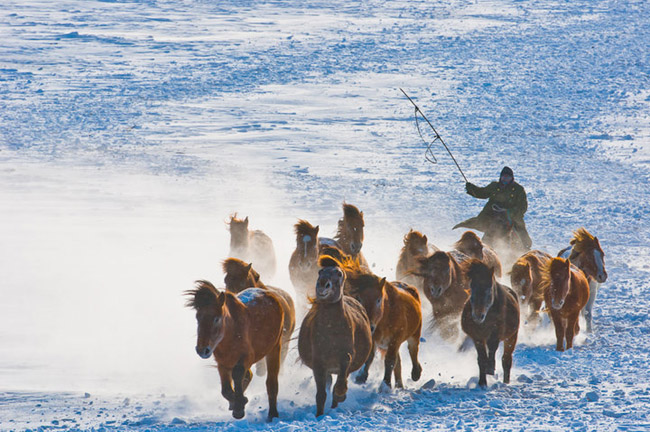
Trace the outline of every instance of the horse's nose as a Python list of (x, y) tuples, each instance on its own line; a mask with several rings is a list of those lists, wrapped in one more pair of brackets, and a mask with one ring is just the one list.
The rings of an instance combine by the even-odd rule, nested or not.
[(359, 253), (362, 247), (362, 243), (358, 243), (352, 242), (350, 246), (352, 253), (357, 254), (355, 253)]
[(483, 323), (486, 317), (486, 312), (483, 312), (479, 314), (473, 314), (474, 320), (478, 323)]
[(370, 326), (371, 332), (372, 333), (374, 333), (376, 327), (374, 326), (376, 325), (372, 325)]
[(552, 304), (553, 309), (558, 310), (562, 308), (564, 304), (564, 300), (561, 300), (558, 302), (553, 301)]
[(607, 279), (607, 274), (604, 270), (603, 272), (598, 274), (597, 277), (597, 281), (600, 283), (604, 283)]
[(200, 348), (202, 347), (197, 346), (196, 349), (197, 354), (202, 358), (205, 359), (209, 358), (211, 354), (211, 349), (208, 347)]

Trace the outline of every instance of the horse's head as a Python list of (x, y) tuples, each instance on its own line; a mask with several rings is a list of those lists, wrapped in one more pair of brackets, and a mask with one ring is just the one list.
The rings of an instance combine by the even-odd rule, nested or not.
[(453, 278), (453, 269), (450, 256), (445, 252), (439, 251), (428, 257), (420, 257), (418, 260), (419, 267), (414, 274), (423, 278), (423, 288), (426, 295), (432, 298), (438, 298), (451, 286)]
[(570, 260), (561, 258), (553, 258), (547, 265), (543, 274), (543, 286), (549, 290), (551, 303), (549, 306), (555, 310), (561, 309), (564, 305), (565, 301), (570, 289), (571, 265)]
[(231, 236), (231, 248), (246, 247), (248, 246), (248, 225), (249, 221), (247, 216), (245, 219), (238, 219), (236, 213), (230, 217), (230, 222), (228, 223), (229, 229)]
[(377, 325), (382, 318), (384, 313), (384, 308), (386, 297), (385, 288), (386, 278), (381, 278), (367, 271), (361, 272), (352, 272), (348, 278), (346, 294), (350, 295), (362, 304), (366, 311), (371, 325), (371, 330), (373, 333)]
[(316, 284), (316, 297), (315, 301), (321, 303), (335, 303), (341, 301), (343, 294), (343, 287), (346, 277), (340, 263), (335, 259), (329, 256), (321, 256), (319, 259), (319, 265), (322, 267), (319, 271), (318, 278)]
[(470, 282), (471, 295), (470, 296), (470, 302), (472, 313), (472, 317), (475, 322), (480, 324), (484, 322), (488, 312), (495, 300), (496, 294), (494, 274), (494, 269), (489, 267), (481, 261), (477, 259), (472, 259), (464, 263), (465, 272)]
[(600, 283), (604, 283), (607, 279), (607, 273), (605, 267), (604, 253), (599, 243), (598, 238), (593, 236), (584, 228), (580, 228), (574, 234), (574, 236), (570, 243), (572, 247), (571, 253), (569, 258), (571, 262), (581, 269), (589, 279), (593, 279)]
[(510, 273), (511, 286), (516, 292), (520, 294), (522, 300), (530, 300), (532, 293), (532, 275), (530, 263), (522, 260), (521, 262), (517, 262), (514, 264)]
[(456, 249), (471, 257), (481, 260), (483, 259), (483, 244), (478, 236), (474, 232), (470, 231), (466, 231), (461, 237), (458, 242), (454, 245)]
[(418, 231), (411, 230), (405, 235), (403, 242), (405, 248), (411, 256), (424, 256), (428, 255), (428, 240), (426, 235), (424, 235)]
[(338, 231), (335, 237), (339, 240), (346, 253), (349, 253), (355, 255), (360, 252), (363, 245), (364, 237), (364, 224), (363, 213), (354, 205), (344, 203), (343, 206), (344, 217), (338, 221)]
[(298, 252), (298, 265), (305, 271), (309, 270), (317, 262), (319, 253), (318, 248), (318, 240), (319, 226), (313, 226), (308, 222), (304, 220), (301, 220), (294, 226), (295, 230), (297, 243), (296, 248)]
[(224, 318), (226, 311), (224, 306), (226, 294), (218, 291), (209, 281), (200, 280), (196, 282), (196, 288), (185, 292), (188, 299), (186, 306), (196, 309), (196, 317), (198, 325), (196, 351), (200, 357), (206, 359), (210, 357), (223, 338), (225, 334)]
[(236, 294), (248, 288), (259, 286), (260, 276), (252, 267), (252, 262), (250, 264), (236, 258), (228, 258), (223, 263), (223, 271), (225, 275), (224, 280), (226, 291)]

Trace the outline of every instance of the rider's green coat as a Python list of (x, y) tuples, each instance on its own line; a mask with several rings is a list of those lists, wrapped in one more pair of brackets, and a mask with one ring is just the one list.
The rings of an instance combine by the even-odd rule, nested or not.
[(485, 232), (491, 224), (495, 214), (492, 206), (495, 205), (506, 210), (508, 219), (514, 227), (518, 228), (522, 227), (525, 231), (524, 215), (527, 210), (527, 200), (526, 193), (523, 187), (514, 181), (505, 186), (498, 182), (493, 182), (484, 187), (478, 187), (471, 183), (467, 184), (468, 193), (476, 198), (485, 199), (489, 199), (487, 203), (478, 216), (469, 219), (457, 224), (454, 228), (462, 227), (479, 230)]

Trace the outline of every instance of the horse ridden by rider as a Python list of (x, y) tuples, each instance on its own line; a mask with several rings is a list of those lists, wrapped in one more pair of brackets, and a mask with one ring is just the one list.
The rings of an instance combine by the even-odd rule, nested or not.
[(524, 220), (524, 215), (527, 210), (527, 198), (525, 190), (521, 185), (514, 181), (514, 175), (512, 169), (504, 166), (498, 182), (493, 182), (484, 187), (479, 187), (469, 182), (466, 183), (466, 190), (469, 195), (481, 199), (488, 199), (487, 203), (478, 216), (466, 220), (456, 225), (454, 229), (463, 227), (484, 232), (483, 242), (493, 247), (500, 241), (510, 243), (509, 238), (514, 233), (524, 251), (529, 250), (532, 245), (532, 240), (528, 234)]

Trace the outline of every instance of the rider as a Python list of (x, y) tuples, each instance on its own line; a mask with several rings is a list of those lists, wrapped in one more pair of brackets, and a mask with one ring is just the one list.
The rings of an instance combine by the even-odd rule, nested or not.
[(501, 219), (508, 229), (512, 228), (518, 235), (524, 247), (529, 250), (532, 245), (532, 241), (526, 229), (524, 215), (527, 210), (527, 200), (526, 193), (523, 187), (514, 181), (514, 177), (512, 169), (506, 166), (501, 172), (499, 182), (493, 182), (484, 187), (478, 187), (470, 182), (466, 182), (466, 190), (469, 195), (481, 199), (490, 198), (479, 215), (457, 224), (454, 228), (463, 227), (477, 230), (488, 233), (491, 227)]

